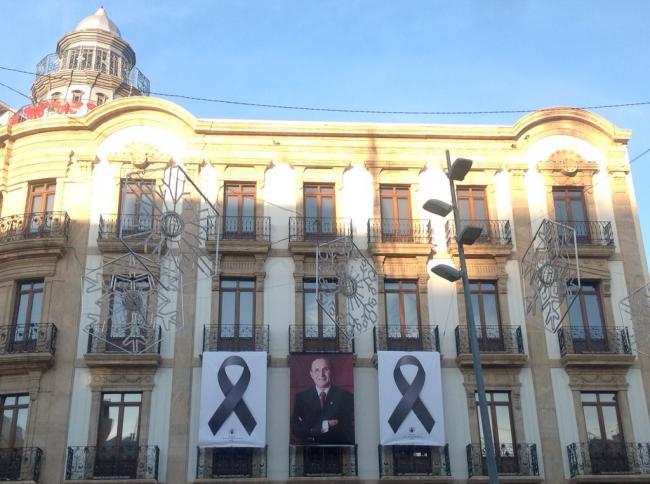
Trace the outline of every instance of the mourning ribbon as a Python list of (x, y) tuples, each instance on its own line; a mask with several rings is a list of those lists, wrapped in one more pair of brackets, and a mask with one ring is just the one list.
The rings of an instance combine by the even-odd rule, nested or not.
[[(250, 436), (257, 423), (243, 399), (243, 396), (250, 382), (250, 371), (245, 360), (239, 356), (230, 356), (224, 360), (219, 369), (217, 377), (219, 386), (225, 397), (223, 401), (209, 420), (208, 425), (214, 436), (229, 416), (234, 412), (237, 416), (247, 432)], [(237, 382), (233, 385), (226, 373), (225, 369), (230, 366), (241, 366), (243, 371)]]
[[(435, 422), (430, 413), (421, 400), (419, 396), (424, 386), (425, 380), (425, 372), (419, 360), (411, 355), (404, 355), (397, 362), (394, 369), (393, 376), (397, 387), (401, 393), (402, 397), (389, 418), (388, 422), (395, 434), (409, 413), (412, 410), (429, 434), (430, 434)], [(417, 366), (417, 372), (413, 381), (409, 384), (401, 371), (401, 367), (410, 364)]]

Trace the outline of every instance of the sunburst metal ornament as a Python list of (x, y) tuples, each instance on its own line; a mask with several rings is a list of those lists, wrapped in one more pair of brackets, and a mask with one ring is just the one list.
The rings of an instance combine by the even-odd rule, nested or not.
[(650, 284), (647, 284), (636, 289), (627, 296), (619, 301), (619, 309), (630, 316), (634, 320), (640, 323), (650, 323)]
[(573, 228), (564, 224), (544, 219), (523, 256), (521, 273), (524, 284), (524, 299), (526, 303), (526, 314), (534, 314), (540, 305), (543, 315), (545, 328), (554, 333), (559, 329), (571, 306), (577, 297), (580, 289), (580, 277), (576, 235)]
[[(372, 265), (362, 254), (349, 235), (319, 244), (317, 248), (316, 266), (317, 278), (317, 290), (316, 299), (318, 304), (327, 316), (331, 320), (338, 326), (339, 330), (346, 338), (351, 339), (357, 334), (364, 332), (376, 325), (378, 305), (377, 288), (378, 280), (377, 273)], [(345, 300), (345, 307), (337, 309), (336, 300), (337, 296)]]

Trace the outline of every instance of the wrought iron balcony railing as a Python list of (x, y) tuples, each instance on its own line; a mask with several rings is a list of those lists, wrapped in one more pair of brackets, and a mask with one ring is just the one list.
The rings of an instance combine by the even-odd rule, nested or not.
[(407, 243), (432, 244), (432, 229), (430, 220), (424, 219), (420, 220), (414, 219), (369, 219), (367, 231), (368, 235), (368, 243)]
[(4, 325), (0, 326), (0, 355), (23, 353), (47, 353), (54, 354), (56, 346), (57, 328), (53, 323), (33, 323), (29, 325)]
[(159, 326), (148, 328), (137, 328), (137, 334), (132, 334), (128, 333), (129, 329), (125, 328), (112, 328), (107, 325), (97, 325), (90, 329), (88, 336), (87, 353), (93, 354), (114, 353), (122, 353), (127, 352), (141, 354), (160, 354), (162, 338), (162, 328)]
[[(510, 220), (460, 220), (461, 227), (468, 225), (478, 226), (482, 228), (481, 236), (474, 242), (477, 244), (512, 245), (512, 234)], [(456, 235), (455, 224), (453, 220), (448, 220), (445, 226), (447, 243), (448, 247), (455, 239)]]
[(358, 475), (357, 454), (357, 445), (307, 445), (299, 446), (290, 446), (289, 451), (289, 477), (354, 477)]
[(204, 326), (203, 331), (203, 351), (268, 351), (269, 345), (269, 325), (263, 325), (250, 326), (246, 325), (235, 325), (214, 324)]
[(143, 446), (122, 444), (121, 446), (106, 446), (102, 447), (90, 446), (85, 446), (68, 447), (66, 459), (66, 480), (117, 479), (158, 479), (159, 451), (158, 446)]
[(101, 240), (115, 239), (119, 237), (121, 231), (122, 235), (133, 237), (142, 234), (143, 238), (150, 235), (153, 231), (155, 232), (159, 227), (159, 218), (153, 215), (141, 214), (101, 214), (99, 220), (98, 239)]
[[(575, 231), (576, 240), (578, 245), (591, 245), (614, 246), (614, 236), (611, 222), (607, 221), (565, 221), (559, 220), (557, 222), (573, 228)], [(572, 243), (570, 237), (568, 241)]]
[(557, 331), (561, 355), (564, 356), (568, 354), (632, 354), (632, 347), (629, 334), (628, 329), (624, 327), (599, 327), (593, 326), (587, 330), (583, 327), (575, 327), (561, 328)]
[(567, 446), (570, 474), (572, 478), (578, 475), (627, 474), (637, 474), (650, 475), (650, 443), (637, 443), (621, 442), (609, 440), (594, 439), (588, 442), (573, 443)]
[[(511, 444), (501, 444), (495, 448), (497, 471), (499, 475), (535, 476), (539, 475), (538, 457), (537, 455), (536, 444), (520, 443), (515, 445)], [(468, 444), (466, 449), (469, 477), (476, 476), (488, 476), (487, 468), (486, 453), (485, 447), (477, 444)]]
[(438, 326), (429, 326), (409, 327), (403, 328), (398, 325), (390, 325), (381, 327), (375, 326), (373, 330), (375, 352), (387, 350), (398, 351), (440, 351)]
[(289, 222), (289, 242), (300, 242), (309, 241), (318, 242), (332, 240), (336, 238), (351, 235), (353, 233), (351, 221), (349, 219), (337, 218), (297, 217), (290, 217)]
[(67, 212), (53, 212), (36, 212), (10, 216), (0, 218), (0, 243), (23, 240), (42, 238), (55, 238), (62, 237), (67, 240), (69, 233), (70, 218)]
[(354, 338), (348, 339), (342, 331), (341, 332), (333, 322), (321, 325), (289, 325), (289, 347), (290, 353), (307, 353), (311, 352), (354, 353)]
[(197, 461), (196, 478), (199, 479), (263, 479), (267, 477), (267, 448), (228, 447), (222, 448), (197, 448)]
[[(95, 62), (75, 63), (74, 70), (83, 70), (92, 71), (110, 74), (120, 78), (125, 83), (129, 86), (136, 88), (144, 96), (148, 96), (150, 92), (150, 81), (138, 68), (127, 66), (123, 58), (119, 59), (125, 64), (118, 69), (113, 66), (118, 64), (114, 62), (113, 65), (109, 65), (107, 61), (99, 62), (95, 58)], [(37, 64), (36, 69), (37, 76), (41, 76), (62, 70), (64, 64), (57, 53), (52, 53), (47, 55)]]
[(380, 477), (389, 476), (451, 476), (450, 470), (449, 453), (448, 445), (441, 447), (419, 446), (380, 446), (378, 448)]
[(29, 481), (38, 482), (40, 475), (41, 463), (43, 452), (40, 448), (34, 447), (21, 447), (17, 448), (0, 448), (0, 481)]
[[(477, 325), (477, 334), (480, 353), (497, 353), (524, 354), (524, 349), (522, 332), (520, 326), (481, 326)], [(467, 353), (471, 353), (468, 331), (467, 327), (456, 326), (455, 335), (457, 354)]]
[(271, 218), (263, 216), (244, 216), (240, 217), (234, 216), (228, 216), (224, 217), (211, 217), (207, 219), (207, 234), (208, 240), (216, 240), (218, 231), (221, 239), (222, 240), (248, 240), (264, 242), (270, 242), (271, 230)]

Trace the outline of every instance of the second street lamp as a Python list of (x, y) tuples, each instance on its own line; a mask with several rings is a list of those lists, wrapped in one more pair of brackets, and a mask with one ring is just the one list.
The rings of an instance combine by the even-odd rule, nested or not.
[(469, 341), (477, 387), (483, 437), (485, 449), (489, 480), (489, 484), (498, 484), (498, 479), (495, 452), (487, 404), (486, 395), (475, 323), (464, 251), (464, 244), (472, 245), (482, 235), (482, 228), (468, 224), (461, 229), (455, 191), (454, 180), (462, 181), (473, 165), (471, 160), (460, 158), (451, 163), (449, 150), (446, 150), (447, 172), (451, 194), (452, 204), (436, 199), (427, 200), (423, 206), (425, 210), (445, 218), (452, 210), (453, 213), (460, 265), (460, 270), (445, 264), (440, 264), (433, 267), (431, 272), (453, 283), (462, 277)]

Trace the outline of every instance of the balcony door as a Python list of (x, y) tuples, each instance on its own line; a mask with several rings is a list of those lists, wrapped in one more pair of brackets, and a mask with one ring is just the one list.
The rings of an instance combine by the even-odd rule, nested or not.
[(324, 185), (316, 184), (304, 185), (304, 228), (305, 238), (310, 239), (316, 239), (331, 238), (336, 236), (335, 207), (334, 194), (334, 186), (330, 184)]
[(56, 190), (56, 181), (46, 181), (29, 185), (29, 192), (26, 210), (27, 214), (27, 219), (25, 224), (29, 235), (37, 235), (43, 233), (50, 233), (52, 225), (51, 221)]
[(343, 448), (339, 447), (325, 446), (304, 446), (303, 462), (304, 476), (308, 477), (312, 476), (316, 477), (321, 476), (335, 476), (343, 474)]
[(394, 472), (396, 476), (406, 476), (410, 475), (417, 476), (433, 475), (432, 451), (432, 447), (423, 446), (399, 445), (393, 447), (393, 452)]
[(607, 350), (608, 345), (602, 309), (602, 305), (598, 288), (596, 283), (583, 281), (575, 299), (569, 310), (569, 317), (571, 332), (571, 338), (573, 342), (575, 351), (579, 353), (602, 352)]
[(303, 306), (304, 316), (303, 349), (306, 351), (336, 351), (338, 348), (338, 331), (337, 326), (330, 316), (326, 312), (330, 314), (336, 315), (338, 308), (336, 299), (336, 295), (334, 291), (335, 285), (333, 281), (324, 282), (319, 289), (319, 295), (322, 306), (317, 303), (317, 282), (313, 279), (308, 279), (303, 281)]
[(500, 316), (496, 281), (470, 281), (470, 287), (474, 319), (476, 326), (479, 343), (479, 347), (481, 351), (492, 351), (497, 352), (505, 350), (505, 345)]
[(411, 242), (413, 237), (411, 210), (410, 191), (409, 187), (401, 186), (381, 186), (380, 191), (381, 219), (382, 240), (385, 242)]
[(152, 340), (154, 328), (149, 327), (149, 293), (151, 289), (150, 279), (148, 275), (125, 275), (113, 275), (110, 282), (112, 287), (106, 339), (110, 343), (105, 350), (113, 351), (122, 349), (135, 352), (139, 352), (146, 348), (147, 344)]
[[(496, 457), (498, 473), (507, 474), (516, 474), (518, 471), (517, 449), (514, 428), (512, 406), (509, 392), (486, 391), (486, 395), (490, 424)], [(476, 405), (481, 443), (481, 451), (483, 458), (483, 465), (484, 475), (487, 475), (487, 467), (481, 417), (477, 393), (476, 398), (477, 405)]]
[(231, 447), (217, 448), (212, 449), (212, 477), (217, 478), (249, 478), (253, 477), (253, 448)]
[(25, 445), (28, 418), (29, 404), (30, 400), (29, 395), (0, 395), (0, 480), (15, 481), (20, 480), (21, 475), (22, 449)]
[(254, 350), (255, 290), (255, 280), (243, 279), (222, 279), (220, 285), (219, 330), (219, 348), (228, 351)]
[(139, 449), (139, 429), (142, 394), (138, 393), (103, 393), (102, 398), (98, 431), (98, 437), (95, 463), (94, 476), (101, 478), (118, 477), (132, 479), (137, 477)]
[(151, 180), (128, 180), (121, 183), (121, 193), (120, 212), (118, 216), (118, 225), (117, 229), (124, 235), (134, 235), (142, 233), (146, 234), (153, 228), (154, 208), (154, 199), (155, 181)]
[(255, 184), (247, 183), (226, 183), (224, 189), (224, 203), (225, 207), (224, 232), (224, 238), (241, 239), (255, 239), (256, 233), (255, 206), (255, 198), (256, 188)]
[(387, 330), (387, 350), (421, 350), (422, 344), (418, 304), (417, 283), (413, 281), (386, 281), (384, 285), (385, 295), (385, 310)]
[(588, 447), (592, 470), (591, 474), (604, 474), (630, 471), (624, 437), (622, 432), (616, 393), (589, 393), (585, 392), (580, 394), (584, 413)]
[(34, 351), (36, 347), (39, 326), (42, 313), (44, 285), (43, 280), (32, 280), (18, 283), (12, 328), (12, 336), (10, 344), (10, 352), (27, 352)]
[(553, 198), (556, 221), (573, 228), (578, 242), (584, 242), (588, 241), (590, 237), (586, 206), (585, 203), (583, 189), (574, 187), (553, 187)]
[[(482, 237), (489, 238), (489, 217), (486, 192), (485, 187), (457, 187), (456, 192), (460, 221), (465, 224), (469, 223), (473, 225), (479, 226), (483, 228)], [(462, 225), (458, 230), (462, 230)]]

